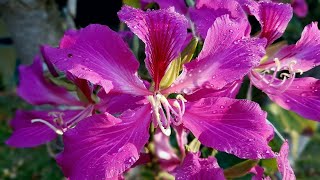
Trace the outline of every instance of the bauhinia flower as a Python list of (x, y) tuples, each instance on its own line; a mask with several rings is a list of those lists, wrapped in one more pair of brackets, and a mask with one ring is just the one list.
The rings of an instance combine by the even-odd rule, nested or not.
[[(71, 74), (67, 74), (67, 78), (75, 84), (79, 94), (83, 97), (81, 101), (64, 87), (56, 85), (44, 75), (43, 64), (40, 58), (36, 57), (32, 65), (28, 66), (22, 65), (19, 68), (19, 75), (20, 79), (17, 91), (19, 96), (32, 105), (50, 105), (52, 108), (44, 108), (38, 107), (37, 110), (18, 110), (15, 115), (10, 124), (13, 129), (13, 133), (6, 142), (9, 145), (15, 147), (32, 147), (47, 143), (54, 139), (59, 135), (63, 135), (67, 130), (73, 127), (79, 122), (85, 118), (93, 114), (94, 109), (104, 112), (116, 113), (123, 112), (123, 108), (129, 108), (136, 107), (135, 103), (138, 99), (126, 94), (116, 96), (112, 95), (106, 95), (103, 92), (98, 94), (100, 99), (99, 103), (94, 102), (91, 97), (92, 93), (92, 89), (86, 80), (75, 77)], [(50, 62), (51, 61), (46, 60), (48, 69), (49, 69), (53, 76), (58, 76), (58, 74)], [(66, 43), (64, 38), (59, 46), (62, 47)], [(127, 101), (126, 105), (122, 105), (121, 100), (125, 100)]]
[(317, 22), (314, 22), (304, 28), (300, 39), (296, 44), (288, 45), (281, 43), (271, 44), (282, 35), (286, 27), (292, 16), (292, 9), (289, 5), (266, 2), (259, 2), (259, 9), (253, 13), (260, 22), (262, 29), (259, 36), (268, 39), (267, 55), (262, 59), (260, 65), (251, 72), (249, 76), (253, 85), (262, 90), (269, 96), (269, 98), (285, 109), (293, 111), (306, 118), (320, 121), (320, 81), (312, 77), (295, 77), (313, 68), (320, 64), (320, 32), (318, 28)]
[(146, 56), (145, 63), (154, 85), (147, 89), (137, 73), (139, 65), (133, 54), (117, 33), (102, 25), (91, 25), (76, 32), (69, 37), (71, 44), (67, 47), (58, 48), (44, 47), (44, 53), (57, 68), (63, 71), (68, 72), (79, 78), (85, 79), (94, 84), (99, 85), (109, 94), (130, 94), (144, 99), (138, 108), (128, 110), (116, 117), (108, 113), (90, 116), (79, 123), (75, 128), (71, 129), (64, 134), (65, 149), (57, 158), (58, 163), (61, 167), (66, 177), (73, 179), (81, 179), (85, 178), (96, 179), (116, 178), (130, 168), (138, 159), (140, 153), (148, 141), (150, 124), (152, 123), (169, 137), (172, 128), (183, 127), (191, 131), (203, 145), (244, 158), (258, 159), (263, 158), (271, 158), (275, 156), (267, 143), (273, 135), (273, 130), (266, 122), (266, 113), (260, 109), (259, 105), (247, 100), (238, 100), (225, 97), (213, 97), (199, 96), (189, 101), (183, 96), (205, 89), (222, 89), (227, 85), (241, 79), (254, 67), (258, 65), (261, 58), (265, 53), (264, 48), (265, 40), (248, 38), (243, 27), (248, 27), (245, 21), (232, 21), (227, 14), (217, 18), (209, 30), (202, 50), (197, 59), (185, 64), (182, 72), (172, 84), (167, 86), (161, 86), (161, 82), (167, 71), (179, 55), (187, 35), (187, 29), (188, 23), (185, 17), (175, 12), (171, 8), (146, 12), (126, 6), (117, 14), (145, 44)]
[[(46, 79), (43, 73), (42, 62), (40, 58), (36, 57), (33, 64), (29, 66), (21, 65), (19, 68), (19, 72), (20, 82), (17, 91), (20, 97), (21, 97), (29, 103), (35, 105), (51, 105), (54, 107), (50, 110), (36, 110), (30, 111), (20, 110), (16, 112), (15, 118), (11, 121), (11, 125), (14, 131), (10, 138), (6, 142), (8, 145), (16, 147), (31, 147), (46, 143), (54, 139), (59, 135), (61, 135), (70, 127), (80, 120), (90, 115), (93, 109), (93, 106), (82, 102), (72, 95), (64, 88), (56, 85)], [(79, 107), (72, 110), (61, 110), (56, 106), (65, 105), (76, 107)]]
[[(267, 55), (261, 59), (260, 65), (252, 70), (249, 76), (253, 85), (262, 90), (275, 102), (285, 109), (293, 111), (306, 118), (320, 121), (320, 115), (319, 107), (320, 101), (320, 83), (317, 79), (310, 77), (296, 78), (296, 75), (300, 75), (309, 70), (319, 65), (320, 61), (319, 55), (320, 53), (320, 32), (317, 26), (317, 22), (314, 22), (304, 28), (300, 40), (294, 45), (287, 45), (284, 43), (277, 43), (272, 45), (273, 42), (282, 36), (293, 14), (290, 4), (277, 3), (269, 1), (263, 1), (257, 2), (246, 0), (237, 0), (243, 9), (247, 8), (247, 12), (255, 16), (261, 25), (261, 32), (256, 36), (267, 39)], [(194, 18), (195, 25), (199, 28), (200, 35), (205, 38), (205, 34), (200, 32), (206, 32), (209, 25), (203, 18), (201, 8), (195, 10), (196, 14), (200, 18)], [(207, 3), (212, 1), (203, 0), (198, 2), (206, 8), (210, 7)], [(215, 12), (214, 8), (209, 8), (208, 12)]]

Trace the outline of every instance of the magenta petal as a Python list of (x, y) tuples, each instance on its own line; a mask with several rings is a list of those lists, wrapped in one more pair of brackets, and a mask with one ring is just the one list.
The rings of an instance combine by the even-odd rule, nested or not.
[(135, 96), (128, 94), (115, 94), (111, 93), (107, 94), (103, 91), (100, 91), (98, 94), (99, 99), (100, 97), (100, 102), (94, 106), (102, 112), (107, 112), (111, 114), (120, 114), (125, 111), (129, 109), (134, 109), (142, 105), (141, 103), (145, 98), (142, 96)]
[(29, 66), (23, 65), (19, 66), (19, 84), (17, 89), (18, 95), (29, 103), (35, 105), (49, 104), (54, 105), (83, 105), (65, 89), (57, 86), (53, 84), (46, 80), (43, 74), (42, 62), (38, 56), (34, 60), (33, 64)]
[[(233, 0), (228, 0), (228, 4), (227, 2), (226, 4), (224, 0), (201, 0), (203, 1), (198, 1), (196, 5), (197, 8), (191, 8), (189, 12), (190, 12), (190, 17), (191, 19), (195, 24), (198, 32), (202, 38), (205, 38), (208, 30), (210, 28), (217, 17), (228, 14), (231, 18), (237, 19), (241, 19), (243, 20), (247, 18), (245, 13), (238, 2)], [(250, 34), (250, 25), (248, 22), (247, 27), (243, 27), (248, 30), (246, 34)]]
[(268, 45), (272, 44), (275, 40), (281, 37), (287, 26), (292, 17), (292, 9), (290, 5), (290, 4), (277, 3), (271, 2), (261, 1), (263, 2), (259, 2), (259, 7), (260, 8), (251, 10), (251, 12), (261, 24), (261, 29), (260, 37), (267, 38), (268, 42)]
[[(44, 144), (56, 138), (57, 136), (56, 132), (43, 123), (37, 122), (32, 123), (31, 120), (34, 119), (42, 119), (54, 125), (53, 121), (53, 117), (48, 115), (51, 111), (22, 111), (18, 110), (14, 118), (10, 123), (13, 129), (13, 133), (10, 137), (6, 142), (9, 146), (17, 147), (21, 148), (22, 147), (32, 147)], [(57, 112), (63, 112), (65, 116), (62, 117), (65, 119), (69, 119), (79, 113), (79, 111), (54, 111)]]
[(277, 160), (279, 172), (281, 173), (282, 177), (283, 180), (295, 180), (296, 178), (293, 170), (291, 166), (288, 158), (289, 154), (289, 146), (287, 141), (285, 141), (282, 146), (280, 150), (279, 154), (276, 159)]
[(173, 7), (174, 7), (177, 12), (182, 14), (186, 14), (188, 10), (184, 0), (142, 0), (140, 1), (144, 4), (153, 3), (151, 2), (156, 2), (160, 7), (162, 9)]
[(169, 137), (165, 135), (158, 129), (154, 136), (155, 154), (156, 154), (159, 161), (160, 167), (161, 165), (162, 170), (168, 171), (172, 171), (177, 166), (180, 164), (180, 160), (176, 154), (174, 148), (170, 145), (170, 141)]
[(140, 152), (149, 138), (149, 132), (148, 132), (151, 116), (150, 112), (151, 108), (150, 106), (143, 106), (143, 107), (134, 111), (126, 111), (120, 118), (116, 118), (109, 114), (105, 114), (95, 115), (83, 120), (73, 129), (71, 129), (64, 134), (64, 139), (65, 149), (57, 158), (57, 163), (61, 166), (65, 176), (73, 180), (83, 179), (84, 177), (88, 179), (104, 179), (118, 176), (129, 168), (138, 160)]
[(137, 95), (144, 95), (149, 93), (139, 78), (138, 79), (137, 71), (139, 64), (130, 50), (118, 34), (107, 27), (102, 25), (90, 25), (85, 28), (73, 33), (77, 33), (76, 38), (74, 38), (72, 42), (65, 43), (61, 48), (53, 48), (46, 46), (42, 47), (45, 54), (57, 68), (63, 71), (68, 71), (78, 78), (88, 80), (94, 84), (101, 85), (106, 92), (113, 91), (111, 92), (125, 93)]
[(320, 122), (320, 80), (310, 77), (304, 78), (296, 78), (288, 89), (282, 93), (268, 94), (271, 100), (272, 100), (285, 109), (293, 111), (306, 118), (315, 120)]
[(293, 8), (294, 13), (298, 16), (301, 17), (305, 17), (307, 15), (308, 11), (308, 6), (306, 1), (304, 0), (292, 0), (291, 5)]
[(273, 134), (273, 130), (271, 126), (266, 123), (266, 113), (260, 109), (259, 105), (253, 102), (245, 100), (237, 100), (224, 97), (222, 98), (204, 98), (196, 102), (192, 102), (187, 105), (185, 113), (183, 117), (183, 125), (192, 132), (199, 140), (203, 144), (218, 150), (233, 154), (241, 158), (250, 159), (273, 158), (274, 154), (268, 144), (268, 140)]
[[(275, 53), (274, 58), (278, 58), (280, 61), (282, 65), (286, 65), (290, 64), (291, 61), (295, 61), (298, 63), (293, 66), (294, 69), (300, 69), (304, 71), (310, 70), (311, 69), (319, 65), (320, 65), (320, 31), (318, 28), (318, 24), (317, 22), (313, 22), (305, 27), (302, 33), (300, 40), (294, 45), (287, 46), (282, 49), (276, 54)], [(267, 66), (262, 66), (265, 67)]]
[(210, 97), (224, 97), (235, 98), (239, 91), (242, 83), (242, 80), (241, 80), (231, 83), (226, 85), (226, 86), (219, 90), (215, 89), (208, 89), (204, 88), (199, 90), (192, 94), (184, 96), (189, 101), (195, 101), (199, 100), (199, 97), (203, 98)]
[(186, 94), (190, 94), (197, 89), (206, 88), (220, 89), (228, 84), (241, 79), (254, 67), (258, 65), (261, 58), (265, 53), (264, 47), (265, 41), (261, 39), (253, 39), (244, 37), (245, 31), (243, 28), (247, 23), (243, 21), (241, 22), (231, 20), (228, 15), (224, 15), (218, 18), (217, 18), (213, 25), (209, 30), (202, 50), (197, 59), (186, 64), (181, 75), (176, 80), (171, 87), (164, 91), (165, 93), (172, 92), (182, 92)]
[(124, 6), (118, 14), (121, 20), (125, 22), (132, 31), (145, 43), (146, 47), (146, 56), (145, 63), (147, 68), (155, 83), (155, 89), (158, 90), (160, 81), (164, 75), (167, 68), (171, 61), (179, 55), (181, 48), (185, 41), (187, 34), (187, 27), (188, 23), (187, 19), (183, 16), (175, 12), (171, 9), (162, 9), (153, 11), (149, 11), (145, 12), (141, 10), (129, 7), (130, 6)]
[(177, 180), (186, 180), (205, 179), (224, 180), (225, 178), (223, 172), (223, 171), (219, 166), (216, 159), (213, 157), (204, 158), (200, 158), (200, 153), (188, 153), (183, 162), (180, 166), (175, 169), (174, 173)]

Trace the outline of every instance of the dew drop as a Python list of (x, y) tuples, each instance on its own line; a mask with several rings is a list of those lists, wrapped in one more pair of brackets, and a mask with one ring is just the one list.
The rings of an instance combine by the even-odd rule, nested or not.
[(223, 109), (226, 107), (222, 105), (221, 104), (220, 108)]
[(291, 100), (286, 100), (287, 103), (291, 102), (289, 101)]
[(69, 53), (67, 56), (69, 57), (67, 58), (72, 58), (73, 56), (73, 55)]
[(306, 93), (301, 93), (302, 98), (303, 97), (306, 97)]

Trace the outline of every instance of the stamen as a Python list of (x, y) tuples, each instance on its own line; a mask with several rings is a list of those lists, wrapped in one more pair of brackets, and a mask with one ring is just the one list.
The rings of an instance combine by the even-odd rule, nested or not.
[(78, 114), (71, 119), (66, 122), (66, 126), (69, 128), (73, 127), (74, 126), (83, 119), (87, 117), (89, 116), (87, 115), (90, 115), (93, 110), (94, 106), (95, 105), (90, 105), (87, 107)]
[[(166, 97), (161, 94), (157, 94), (153, 96), (152, 95), (147, 97), (148, 100), (152, 106), (154, 117), (158, 125), (163, 133), (168, 136), (171, 134), (171, 130), (170, 125), (172, 123), (175, 125), (180, 125), (182, 122), (182, 117), (185, 111), (185, 102), (187, 101), (183, 96), (179, 95), (175, 98), (178, 99), (174, 101), (172, 105), (169, 102)], [(172, 119), (172, 115), (174, 116), (173, 121)], [(178, 102), (181, 101), (181, 104)]]
[(33, 119), (32, 118), (31, 123), (39, 122), (42, 123), (46, 125), (57, 133), (57, 134), (62, 135), (63, 135), (63, 131), (53, 126), (53, 125), (46, 121), (42, 119)]
[[(294, 69), (294, 65), (296, 65), (298, 61), (294, 60), (290, 61), (287, 65), (282, 65), (280, 60), (278, 58), (274, 58), (274, 60), (275, 66), (268, 69), (264, 70), (260, 73), (251, 73), (251, 75), (253, 75), (252, 81), (255, 83), (260, 83), (260, 82), (264, 83), (268, 86), (275, 88), (276, 88), (277, 92), (273, 92), (275, 91), (273, 90), (267, 93), (277, 93), (286, 91), (291, 85), (292, 84), (295, 77), (296, 73), (303, 74), (303, 70), (299, 69)], [(284, 79), (279, 83), (277, 80), (277, 73), (283, 70), (288, 70), (289, 72), (290, 73), (286, 73), (284, 72), (280, 73), (280, 77)], [(264, 77), (266, 73), (271, 73), (269, 72), (273, 71), (272, 77), (268, 79)]]

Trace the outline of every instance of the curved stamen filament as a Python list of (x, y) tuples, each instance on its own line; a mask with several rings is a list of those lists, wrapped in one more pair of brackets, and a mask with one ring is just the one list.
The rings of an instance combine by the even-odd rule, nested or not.
[[(153, 116), (156, 120), (157, 123), (161, 130), (165, 135), (170, 136), (171, 132), (171, 128), (170, 127), (171, 121), (175, 125), (180, 125), (182, 122), (182, 117), (185, 111), (185, 104), (183, 104), (187, 101), (180, 95), (177, 96), (177, 100), (174, 101), (172, 106), (169, 102), (166, 98), (166, 97), (161, 94), (157, 94), (157, 95), (147, 97), (148, 100), (152, 106), (153, 112)], [(178, 101), (178, 100), (181, 101), (181, 106)], [(171, 117), (173, 114), (174, 118)]]
[[(297, 63), (296, 59), (291, 61), (286, 65), (282, 65), (280, 60), (278, 58), (274, 58), (274, 60), (275, 66), (268, 69), (261, 71), (263, 72), (257, 73), (254, 72), (250, 74), (255, 78), (252, 78), (253, 82), (256, 83), (261, 83), (261, 82), (268, 86), (272, 87), (277, 89), (269, 90), (268, 89), (268, 93), (277, 93), (281, 92), (281, 93), (285, 91), (290, 87), (293, 82), (295, 78), (296, 73), (298, 73), (302, 74), (304, 72), (300, 69), (294, 69), (294, 67)], [(284, 78), (279, 83), (279, 79), (277, 77), (278, 72), (283, 71), (281, 70), (285, 70), (289, 71), (289, 73), (285, 73), (285, 72), (280, 73), (280, 78)], [(268, 78), (265, 77), (266, 73), (270, 73), (273, 72), (272, 76)], [(277, 92), (272, 91), (277, 90)]]
[(83, 119), (87, 117), (89, 116), (87, 115), (90, 115), (94, 108), (94, 105), (90, 105), (87, 107), (78, 114), (71, 119), (66, 122), (67, 127), (70, 128), (74, 126)]
[(57, 134), (62, 135), (63, 133), (63, 131), (57, 128), (48, 122), (42, 119), (33, 119), (32, 118), (31, 123), (39, 122), (42, 123), (46, 125), (57, 133)]

